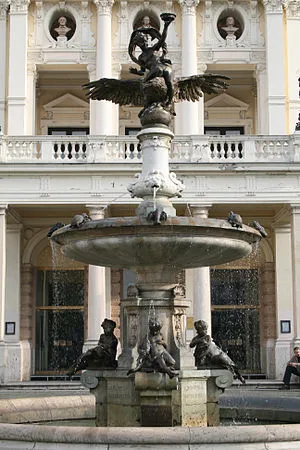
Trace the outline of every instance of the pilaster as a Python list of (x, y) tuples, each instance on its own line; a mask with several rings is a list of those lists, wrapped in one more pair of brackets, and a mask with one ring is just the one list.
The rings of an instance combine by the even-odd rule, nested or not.
[(36, 135), (36, 84), (38, 76), (37, 68), (35, 64), (28, 64), (27, 69), (27, 78), (28, 82), (27, 87), (27, 132), (28, 135)]
[(267, 69), (265, 64), (259, 64), (256, 68), (257, 90), (257, 106), (258, 126), (256, 130), (257, 134), (268, 134), (268, 111), (266, 107), (268, 100), (268, 92), (266, 88), (267, 84)]
[(4, 341), (5, 333), (5, 296), (6, 274), (6, 215), (7, 205), (0, 205), (0, 384), (4, 382), (5, 373), (6, 367), (5, 362), (6, 350)]
[(28, 31), (28, 10), (29, 0), (11, 0), (10, 5), (10, 30), (18, 30), (18, 35), (23, 37), (20, 39), (10, 39), (9, 44), (9, 76), (8, 83), (8, 122), (7, 126), (9, 135), (26, 135), (26, 125), (27, 113), (26, 108), (27, 86), (27, 53)]
[(291, 235), (292, 257), (292, 263), (293, 285), (293, 297), (294, 319), (294, 344), (299, 346), (300, 342), (300, 282), (299, 284), (300, 276), (300, 205), (291, 205)]
[[(189, 76), (197, 74), (197, 40), (196, 17), (196, 8), (199, 4), (199, 0), (177, 0), (181, 7), (182, 17), (182, 76)], [(201, 128), (199, 123), (203, 122), (204, 110), (202, 98), (197, 102), (188, 102), (186, 101), (176, 105), (176, 109), (178, 116), (175, 117), (175, 133), (180, 134), (188, 135), (191, 134), (203, 134), (203, 124)], [(199, 102), (203, 105), (199, 109)], [(201, 110), (201, 114), (199, 116), (199, 110)], [(200, 121), (200, 116), (203, 119)]]
[[(275, 278), (276, 282), (276, 316), (277, 338), (275, 346), (275, 374), (277, 379), (282, 379), (285, 369), (286, 363), (290, 358), (292, 344), (293, 330), (293, 290), (292, 267), (291, 242), (291, 226), (289, 225), (277, 225), (273, 227), (275, 235), (275, 251), (276, 255), (275, 259), (276, 263), (275, 270), (276, 274)], [(290, 321), (291, 325), (290, 333), (283, 333), (280, 326), (281, 320)]]
[[(111, 78), (112, 74), (112, 26), (111, 22), (112, 18), (112, 8), (115, 0), (93, 0), (97, 8), (97, 35), (96, 58), (96, 77), (97, 79), (105, 77)], [(91, 123), (91, 134), (108, 135), (113, 134), (113, 107), (111, 102), (105, 101), (97, 101), (95, 106), (96, 112), (96, 121)]]
[(286, 134), (287, 130), (287, 123), (285, 105), (286, 100), (285, 87), (285, 83), (284, 64), (278, 64), (278, 61), (285, 61), (284, 42), (285, 43), (283, 25), (284, 27), (282, 1), (280, 0), (264, 0), (265, 12), (265, 29), (266, 45), (267, 75), (268, 99), (267, 103), (268, 115), (268, 134)]
[(0, 3), (0, 55), (3, 55), (0, 59), (0, 126), (3, 133), (6, 129), (5, 117), (6, 101), (6, 56), (7, 34), (7, 14), (9, 2), (6, 0), (1, 0)]
[(5, 367), (4, 381), (19, 381), (21, 378), (21, 356), (20, 333), (20, 260), (21, 236), (22, 224), (7, 225), (6, 270), (5, 303), (5, 322), (14, 323), (15, 330), (15, 334), (5, 334), (5, 345), (6, 349), (5, 362), (6, 369)]
[(33, 321), (33, 266), (28, 263), (26, 264), (22, 264), (21, 269), (21, 302), (20, 325), (20, 334), (22, 354), (21, 371), (21, 380), (30, 380), (31, 370), (31, 358)]
[(260, 329), (261, 335), (261, 349), (262, 353), (261, 357), (262, 365), (262, 370), (266, 372), (268, 378), (274, 378), (275, 374), (275, 358), (274, 351), (275, 347), (276, 329), (275, 288), (275, 268), (273, 262), (265, 262), (261, 269), (260, 285), (261, 301), (261, 310), (260, 319), (261, 325)]
[(289, 122), (289, 126), (288, 133), (294, 133), (295, 126), (300, 108), (300, 100), (298, 80), (300, 73), (300, 64), (299, 57), (295, 57), (295, 50), (294, 43), (299, 41), (300, 15), (300, 2), (297, 0), (284, 0), (284, 7), (286, 15), (286, 26), (287, 44), (286, 48), (287, 53), (288, 77), (288, 88)]
[[(89, 265), (88, 274), (88, 319), (87, 338), (84, 345), (84, 351), (96, 345), (98, 341), (101, 330), (101, 324), (106, 317), (110, 317), (110, 269), (108, 268), (91, 265)], [(94, 204), (96, 205), (87, 205), (90, 216), (92, 220), (104, 219), (107, 204), (106, 205)]]

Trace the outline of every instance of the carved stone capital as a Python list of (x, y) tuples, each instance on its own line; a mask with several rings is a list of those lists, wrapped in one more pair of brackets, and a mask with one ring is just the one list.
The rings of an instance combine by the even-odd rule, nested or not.
[(263, 2), (265, 9), (266, 13), (282, 13), (283, 11), (283, 0), (263, 0)]
[(196, 8), (198, 6), (199, 2), (199, 0), (177, 0), (181, 7), (184, 14), (195, 14)]
[(295, 18), (299, 19), (300, 17), (300, 4), (299, 0), (284, 0), (283, 5), (286, 11), (286, 13), (288, 18)]
[(22, 14), (27, 13), (29, 4), (30, 4), (30, 0), (11, 0), (10, 3), (10, 14)]
[(113, 3), (114, 5), (114, 0), (94, 0), (95, 6), (96, 4), (97, 9), (100, 14), (111, 14)]
[(7, 0), (0, 0), (0, 20), (3, 19), (5, 19), (7, 14), (9, 3), (9, 1)]

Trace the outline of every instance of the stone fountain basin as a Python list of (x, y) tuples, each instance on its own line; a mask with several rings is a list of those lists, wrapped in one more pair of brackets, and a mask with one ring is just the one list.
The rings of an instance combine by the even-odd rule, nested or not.
[(61, 249), (64, 255), (74, 260), (93, 265), (100, 266), (129, 268), (133, 269), (158, 265), (182, 268), (192, 268), (210, 266), (222, 264), (247, 256), (252, 250), (252, 245), (259, 241), (261, 236), (256, 230), (245, 225), (240, 229), (233, 228), (226, 220), (191, 218), (193, 217), (170, 217), (164, 224), (154, 225), (143, 218), (135, 217), (110, 218), (91, 221), (78, 228), (72, 228), (68, 225), (54, 232), (51, 238)]

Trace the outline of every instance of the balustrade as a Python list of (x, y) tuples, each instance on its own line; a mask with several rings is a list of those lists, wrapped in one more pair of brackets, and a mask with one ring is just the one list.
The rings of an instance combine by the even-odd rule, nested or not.
[[(73, 164), (106, 163), (142, 163), (142, 154), (138, 140), (135, 136), (4, 136), (0, 137), (0, 164), (31, 163)], [(201, 162), (213, 164), (229, 163), (234, 164), (245, 163), (298, 162), (300, 158), (300, 133), (288, 136), (209, 136), (205, 135), (191, 136), (176, 136), (172, 143), (169, 156), (171, 163), (191, 163), (196, 164)]]

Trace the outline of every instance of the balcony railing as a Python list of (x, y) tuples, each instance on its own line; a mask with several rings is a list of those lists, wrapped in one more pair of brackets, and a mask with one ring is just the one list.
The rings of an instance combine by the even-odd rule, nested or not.
[[(0, 164), (46, 164), (82, 164), (105, 163), (141, 163), (143, 158), (137, 138), (133, 136), (0, 136)], [(170, 163), (210, 163), (215, 164), (226, 163), (230, 164), (241, 163), (267, 163), (274, 162), (289, 163), (300, 162), (300, 132), (293, 135), (267, 136), (210, 136), (204, 135), (175, 137), (172, 143), (170, 151)]]

